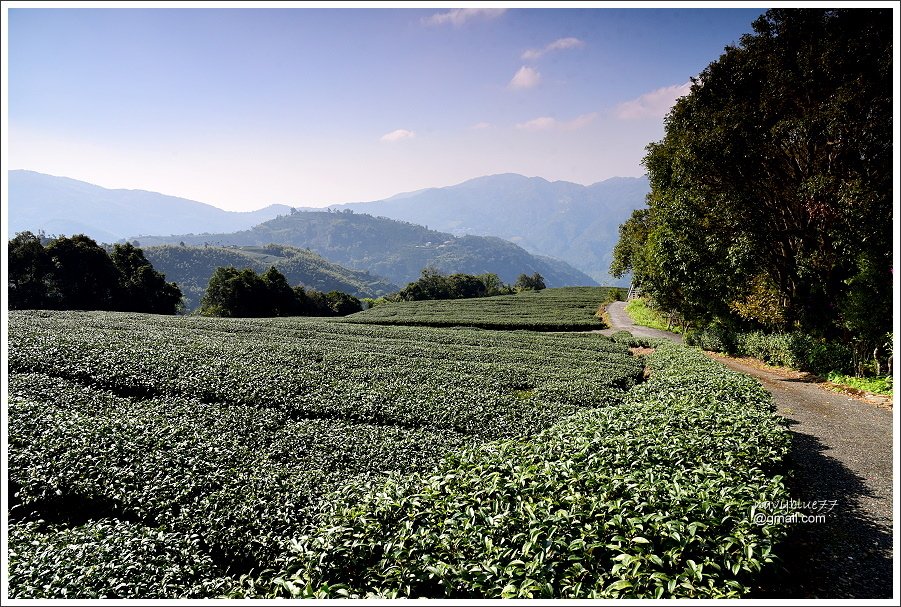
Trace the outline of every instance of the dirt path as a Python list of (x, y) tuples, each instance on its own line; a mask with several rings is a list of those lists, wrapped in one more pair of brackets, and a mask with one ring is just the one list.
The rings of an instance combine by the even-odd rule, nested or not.
[[(747, 364), (738, 360), (714, 357), (728, 367), (757, 378), (772, 395), (778, 412), (788, 421), (793, 437), (791, 461), (793, 472), (789, 482), (793, 499), (814, 506), (800, 509), (806, 514), (823, 514), (826, 521), (817, 523), (794, 523), (785, 551), (782, 570), (766, 580), (757, 595), (766, 598), (891, 598), (893, 579), (892, 541), (893, 519), (893, 411), (823, 389), (819, 385)], [(669, 337), (666, 332), (634, 326), (623, 310), (624, 304), (616, 302), (607, 309), (613, 327), (605, 331), (627, 330), (636, 335)]]
[(601, 330), (600, 333), (609, 335), (616, 331), (625, 330), (637, 336), (669, 339), (677, 343), (683, 343), (681, 335), (674, 333), (636, 325), (631, 320), (625, 310), (626, 302), (615, 301), (609, 304), (606, 310), (611, 322), (611, 328)]

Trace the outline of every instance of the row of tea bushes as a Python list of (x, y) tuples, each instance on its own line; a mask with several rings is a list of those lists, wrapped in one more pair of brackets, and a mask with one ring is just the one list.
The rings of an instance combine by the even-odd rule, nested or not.
[[(318, 519), (324, 495), (346, 485), (359, 485), (390, 473), (406, 474), (434, 469), (450, 452), (502, 437), (526, 438), (587, 407), (617, 405), (643, 368), (623, 347), (595, 335), (566, 335), (350, 325), (311, 319), (222, 319), (166, 317), (121, 313), (12, 312), (9, 329), (9, 472), (10, 518), (18, 536), (11, 595), (18, 597), (148, 597), (215, 596), (226, 592), (224, 579), (274, 566), (290, 541)], [(136, 551), (139, 544), (160, 555), (158, 561)]]
[(773, 411), (769, 395), (753, 380), (727, 370), (694, 350), (663, 344), (647, 360), (653, 372), (649, 381), (632, 389), (622, 406), (586, 410), (525, 441), (501, 441), (463, 450), (434, 471), (347, 486), (336, 495), (315, 532), (296, 539), (290, 553), (278, 569), (246, 581), (236, 595), (299, 597), (409, 597), (676, 598), (740, 597), (748, 593), (761, 571), (774, 560), (774, 550), (786, 527), (778, 518), (787, 492), (780, 473), (789, 447), (789, 434)]
[(577, 339), (533, 333), (358, 326), (303, 319), (172, 319), (146, 316), (35, 312), (15, 314), (10, 326), (9, 368), (11, 373), (37, 373), (66, 378), (79, 384), (109, 390), (126, 397), (186, 398), (208, 403), (241, 405), (282, 410), (293, 419), (334, 418), (405, 427), (436, 427), (488, 440), (534, 433), (584, 406), (602, 406), (614, 401), (640, 377), (641, 366), (624, 347), (591, 335), (579, 335)]
[(605, 328), (604, 324), (596, 315), (598, 307), (615, 288), (605, 287), (565, 287), (522, 292), (517, 294), (458, 300), (436, 300), (384, 303), (365, 311), (345, 317), (344, 322), (389, 325), (410, 325), (432, 327), (466, 326), (505, 330), (524, 329), (539, 331), (581, 331)]

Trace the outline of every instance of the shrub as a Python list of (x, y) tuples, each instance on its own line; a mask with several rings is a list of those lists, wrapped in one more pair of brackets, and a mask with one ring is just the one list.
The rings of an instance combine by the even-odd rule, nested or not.
[(759, 331), (738, 333), (733, 336), (735, 353), (760, 359), (770, 364), (790, 367), (817, 373), (825, 373), (831, 370), (846, 372), (852, 369), (852, 353), (849, 347), (840, 343), (820, 340), (801, 332), (767, 334)]
[(220, 575), (211, 559), (203, 550), (201, 541), (197, 535), (186, 535), (150, 528), (132, 522), (109, 520), (100, 520), (73, 527), (46, 524), (42, 521), (11, 524), (9, 531), (9, 598), (52, 599), (62, 598), (99, 599), (128, 598), (137, 599), (169, 598), (176, 594), (184, 598), (209, 596), (223, 593), (230, 581)]
[(631, 344), (633, 337), (631, 333), (627, 331), (622, 330), (614, 332), (610, 337), (616, 343), (626, 344), (627, 345)]

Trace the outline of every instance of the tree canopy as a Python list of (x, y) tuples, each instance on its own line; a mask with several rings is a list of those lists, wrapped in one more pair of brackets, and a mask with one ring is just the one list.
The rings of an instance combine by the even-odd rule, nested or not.
[(314, 316), (341, 316), (361, 311), (362, 305), (359, 299), (343, 292), (335, 291), (324, 293), (300, 286), (290, 287), (285, 276), (273, 266), (261, 275), (248, 268), (240, 270), (233, 267), (218, 267), (211, 277), (201, 304), (200, 313), (207, 316), (242, 317)]
[(526, 273), (520, 274), (515, 284), (515, 289), (518, 291), (531, 290), (538, 291), (546, 288), (544, 280), (540, 273), (536, 272), (531, 275), (525, 274)]
[(21, 232), (8, 242), (9, 264), (8, 295), (10, 309), (59, 309), (104, 310), (173, 314), (179, 309), (182, 293), (176, 284), (167, 282), (164, 275), (154, 269), (140, 249), (130, 244), (115, 244), (110, 254), (90, 237), (80, 234), (69, 237), (61, 236), (53, 239), (45, 246), (41, 238), (30, 232)]
[(473, 298), (512, 293), (512, 288), (504, 285), (498, 275), (493, 273), (488, 273), (477, 275), (458, 273), (447, 275), (431, 267), (422, 269), (420, 279), (410, 283), (396, 295), (398, 299), (406, 301)]
[(773, 9), (756, 20), (750, 33), (705, 69), (666, 117), (664, 140), (650, 144), (644, 161), (651, 183), (647, 210), (638, 211), (622, 226), (610, 273), (619, 276), (632, 271), (634, 283), (664, 306), (699, 322), (719, 321), (806, 331), (823, 336), (864, 338), (891, 330), (892, 124), (892, 18), (888, 9)]

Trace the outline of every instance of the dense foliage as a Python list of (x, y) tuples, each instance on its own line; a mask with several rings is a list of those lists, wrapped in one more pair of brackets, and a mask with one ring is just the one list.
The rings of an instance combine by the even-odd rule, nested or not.
[(12, 312), (9, 331), (10, 593), (16, 597), (193, 597), (226, 595), (601, 596), (739, 596), (747, 592), (781, 536), (782, 523), (753, 524), (755, 512), (769, 515), (785, 493), (779, 472), (788, 437), (776, 422), (766, 393), (754, 381), (726, 371), (692, 351), (660, 345), (649, 361), (651, 381), (636, 386), (644, 363), (627, 353), (630, 335), (562, 334), (368, 326), (309, 319), (232, 319), (73, 312)]
[(504, 285), (496, 274), (490, 273), (475, 275), (459, 273), (448, 275), (432, 268), (424, 268), (419, 279), (410, 283), (392, 298), (403, 301), (441, 300), (448, 299), (463, 299), (513, 293), (513, 289), (507, 285)]
[(786, 515), (787, 490), (779, 473), (789, 449), (789, 435), (773, 411), (769, 395), (754, 380), (724, 369), (695, 350), (657, 343), (659, 349), (649, 357), (651, 380), (632, 389), (622, 406), (587, 410), (559, 423), (528, 441), (501, 441), (466, 449), (444, 461), (435, 471), (346, 486), (331, 501), (316, 531), (296, 540), (277, 572), (266, 572), (244, 588), (248, 595), (296, 597), (530, 597), (665, 598), (739, 597), (748, 593), (760, 571), (774, 561), (774, 550), (784, 535), (785, 525), (772, 515)]
[(363, 306), (358, 299), (345, 293), (334, 291), (325, 294), (298, 286), (292, 289), (284, 276), (273, 265), (261, 275), (248, 268), (241, 270), (231, 267), (218, 267), (211, 277), (201, 303), (200, 314), (207, 316), (238, 317), (319, 316), (342, 316), (361, 311)]
[(855, 368), (853, 350), (846, 344), (814, 338), (802, 332), (778, 333), (767, 333), (759, 331), (745, 332), (733, 332), (717, 325), (703, 330), (686, 334), (686, 344), (696, 345), (704, 349), (741, 356), (747, 356), (759, 359), (770, 364), (825, 374), (831, 371), (842, 373), (849, 373)]
[(617, 404), (640, 376), (643, 366), (622, 347), (594, 335), (522, 333), (352, 325), (312, 319), (235, 319), (68, 312), (11, 312), (9, 332), (9, 488), (13, 544), (11, 592), (14, 596), (62, 596), (65, 587), (69, 597), (217, 595), (219, 576), (234, 576), (274, 565), (290, 538), (299, 537), (317, 515), (323, 493), (393, 471), (408, 473), (430, 469), (451, 451), (495, 439), (530, 436), (581, 410)]
[(166, 281), (164, 275), (154, 269), (141, 250), (130, 244), (115, 244), (110, 254), (92, 239), (84, 235), (54, 238), (45, 247), (40, 237), (29, 232), (21, 232), (8, 242), (9, 263), (8, 300), (10, 309), (50, 309), (111, 310), (173, 314), (179, 309), (182, 295), (177, 285)]
[(13, 524), (9, 527), (8, 544), (10, 597), (38, 599), (118, 599), (199, 598), (224, 593), (231, 582), (222, 576), (208, 554), (203, 553), (199, 537), (163, 531), (132, 522), (115, 520), (98, 520), (74, 526), (50, 524), (44, 521), (37, 521)]
[(543, 277), (537, 272), (530, 275), (524, 273), (519, 275), (515, 284), (516, 291), (524, 291), (529, 290), (538, 291), (546, 288), (546, 287)]
[(533, 291), (524, 291), (516, 294), (465, 300), (385, 303), (346, 318), (347, 322), (374, 324), (431, 326), (470, 326), (494, 329), (523, 329), (555, 331), (603, 329), (604, 325), (596, 314), (599, 306), (615, 288), (605, 287), (564, 287)]
[(303, 285), (305, 289), (326, 293), (332, 291), (343, 292), (358, 298), (381, 296), (398, 291), (399, 287), (385, 279), (360, 271), (349, 269), (327, 260), (309, 250), (282, 245), (270, 245), (237, 247), (172, 245), (144, 247), (144, 253), (154, 266), (179, 285), (184, 295), (185, 308), (190, 311), (198, 309), (210, 279), (217, 267), (248, 268), (262, 274), (273, 265), (292, 285)]
[(891, 328), (892, 122), (892, 21), (889, 9), (772, 9), (753, 23), (753, 31), (704, 70), (666, 118), (664, 139), (649, 146), (645, 161), (651, 184), (647, 210), (637, 211), (621, 228), (612, 273), (632, 272), (636, 284), (664, 310), (676, 310), (695, 324), (714, 321), (746, 329), (803, 331), (816, 337), (840, 338), (861, 353), (873, 351)]

